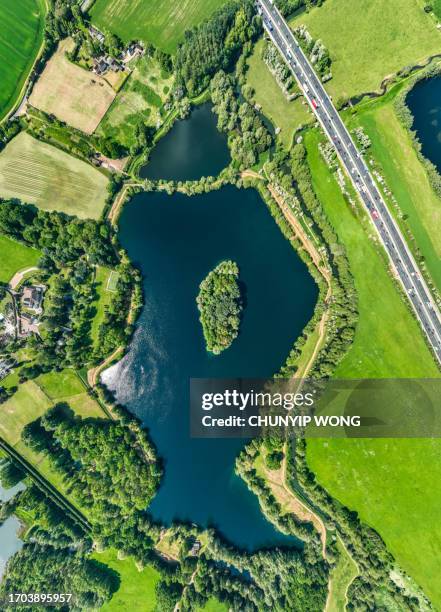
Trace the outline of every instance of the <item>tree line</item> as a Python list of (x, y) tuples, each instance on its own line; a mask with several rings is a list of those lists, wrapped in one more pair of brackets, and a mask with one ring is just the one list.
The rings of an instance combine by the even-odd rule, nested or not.
[(219, 130), (228, 134), (231, 153), (236, 166), (242, 169), (250, 168), (258, 162), (261, 155), (271, 147), (274, 140), (256, 110), (246, 101), (239, 102), (238, 87), (233, 76), (220, 70), (212, 79), (210, 85), (210, 91), (213, 104), (213, 110), (218, 116), (217, 126)]

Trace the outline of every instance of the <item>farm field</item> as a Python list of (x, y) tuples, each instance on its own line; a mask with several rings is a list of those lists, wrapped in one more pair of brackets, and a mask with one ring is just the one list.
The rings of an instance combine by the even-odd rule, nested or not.
[(67, 39), (59, 43), (57, 50), (46, 65), (33, 90), (29, 101), (31, 105), (49, 114), (53, 114), (59, 119), (72, 126), (88, 134), (93, 133), (115, 97), (115, 92), (105, 79), (69, 61), (65, 55), (66, 51), (72, 51), (75, 42), (71, 39)]
[(7, 199), (16, 198), (47, 210), (56, 210), (83, 218), (99, 218), (106, 199), (108, 179), (100, 171), (84, 162), (52, 146), (35, 139), (25, 132), (21, 132), (6, 147), (0, 154), (0, 197)]
[(146, 566), (142, 571), (138, 571), (133, 558), (118, 559), (117, 552), (113, 549), (109, 549), (102, 552), (93, 554), (92, 558), (106, 565), (119, 574), (121, 583), (118, 591), (114, 593), (112, 599), (99, 609), (105, 612), (118, 612), (122, 609), (133, 610), (142, 610), (144, 612), (154, 612), (156, 605), (155, 587), (160, 578), (159, 572), (150, 566)]
[(46, 11), (46, 5), (45, 0), (22, 0), (18, 3), (14, 0), (3, 0), (0, 4), (0, 21), (1, 25), (0, 36), (0, 121), (11, 111), (17, 102), (41, 46), (43, 39), (44, 22)]
[(437, 287), (441, 292), (441, 200), (435, 193), (431, 186), (425, 169), (419, 160), (407, 130), (400, 122), (394, 110), (394, 97), (388, 96), (387, 99), (362, 105), (350, 121), (350, 126), (361, 125), (370, 138), (372, 143), (369, 153), (380, 164), (380, 171), (386, 180), (386, 184), (396, 198), (402, 212), (408, 216), (407, 223), (425, 260), (425, 264)]
[(33, 248), (20, 243), (4, 235), (0, 235), (0, 251), (1, 255), (0, 266), (0, 282), (4, 283), (8, 283), (16, 272), (25, 268), (36, 266), (41, 256), (41, 252)]
[[(439, 512), (439, 496), (433, 484), (441, 478), (441, 444), (439, 440), (355, 440), (319, 439), (308, 442), (308, 463), (322, 485), (335, 497), (350, 508), (358, 512), (362, 520), (377, 530), (400, 565), (425, 591), (437, 608), (441, 605), (441, 582), (438, 569), (438, 552), (441, 545), (441, 525), (438, 520)], [(416, 377), (438, 377), (439, 373), (417, 325), (386, 271), (384, 261), (375, 250), (362, 223), (349, 210), (334, 179), (330, 174), (317, 149), (317, 144), (322, 137), (315, 131), (310, 131), (305, 138), (315, 188), (326, 211), (347, 251), (359, 297), (359, 319), (354, 343), (335, 373), (335, 378)]]
[(179, 2), (172, 0), (97, 0), (90, 11), (93, 23), (101, 30), (115, 33), (125, 42), (135, 39), (147, 41), (170, 53), (174, 53), (186, 30), (201, 22), (227, 0), (183, 0)]
[(441, 35), (436, 28), (435, 20), (424, 12), (424, 4), (416, 0), (401, 0), (399, 4), (382, 0), (326, 0), (321, 7), (312, 9), (309, 13), (300, 14), (290, 21), (291, 26), (305, 24), (313, 38), (320, 38), (329, 50), (332, 60), (332, 69), (333, 77), (326, 86), (329, 92), (337, 98), (341, 96), (347, 98), (366, 92), (378, 90), (383, 78), (396, 72), (406, 66), (422, 63), (428, 56), (439, 53), (441, 46)]
[(97, 134), (112, 138), (128, 149), (135, 142), (135, 130), (139, 123), (155, 127), (161, 122), (161, 110), (173, 84), (173, 77), (165, 73), (154, 59), (143, 56), (138, 61), (133, 71), (117, 95), (112, 105), (99, 125)]
[(275, 79), (264, 62), (261, 57), (264, 42), (262, 38), (255, 46), (252, 54), (248, 60), (248, 68), (246, 76), (246, 84), (254, 90), (253, 100), (262, 107), (262, 111), (271, 121), (275, 128), (280, 128), (280, 137), (284, 145), (288, 148), (291, 144), (294, 132), (301, 125), (305, 125), (312, 121), (312, 115), (308, 112), (307, 107), (302, 104), (304, 98), (300, 97), (293, 101), (288, 101), (279, 87)]

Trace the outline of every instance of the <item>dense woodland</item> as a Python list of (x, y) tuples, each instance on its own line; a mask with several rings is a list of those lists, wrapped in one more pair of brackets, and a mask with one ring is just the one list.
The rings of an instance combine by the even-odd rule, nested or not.
[(234, 162), (242, 169), (249, 168), (255, 165), (259, 160), (259, 156), (270, 148), (273, 141), (272, 137), (256, 110), (246, 101), (240, 101), (237, 93), (237, 84), (232, 76), (220, 70), (212, 79), (210, 85), (210, 90), (214, 111), (218, 117), (217, 125), (219, 130), (225, 132), (229, 135), (229, 145)]
[(239, 282), (239, 269), (236, 263), (232, 261), (223, 261), (210, 272), (200, 285), (200, 290), (197, 298), (197, 302), (207, 350), (217, 355), (230, 346), (239, 333), (240, 319), (243, 306)]
[[(130, 428), (116, 421), (97, 419), (82, 419), (75, 416), (66, 404), (58, 404), (38, 420), (26, 426), (23, 431), (22, 438), (33, 449), (47, 453), (49, 461), (65, 478), (69, 491), (77, 501), (80, 507), (85, 509), (96, 524), (102, 525), (104, 530), (115, 528), (118, 523), (133, 512), (144, 510), (149, 504), (158, 487), (161, 474), (155, 451), (144, 431), (134, 424)], [(115, 527), (108, 526), (109, 520), (115, 523)]]
[[(55, 608), (59, 610), (72, 609), (87, 610), (99, 608), (107, 601), (118, 587), (119, 583), (118, 576), (103, 564), (76, 553), (68, 548), (59, 548), (44, 544), (32, 543), (26, 543), (20, 551), (15, 554), (8, 565), (8, 570), (0, 589), (0, 594), (18, 593), (43, 593), (72, 594), (72, 600), (69, 607), (58, 604)], [(19, 604), (10, 606), (6, 605), (2, 610), (30, 610), (29, 606)], [(47, 607), (39, 605), (40, 609)]]
[(253, 0), (238, 0), (228, 2), (220, 8), (206, 21), (186, 33), (184, 42), (179, 46), (175, 59), (174, 66), (178, 87), (182, 88), (190, 97), (194, 97), (208, 87), (214, 74), (220, 70), (230, 70), (242, 51), (243, 46), (246, 42), (254, 39), (261, 31), (260, 19), (257, 17)]

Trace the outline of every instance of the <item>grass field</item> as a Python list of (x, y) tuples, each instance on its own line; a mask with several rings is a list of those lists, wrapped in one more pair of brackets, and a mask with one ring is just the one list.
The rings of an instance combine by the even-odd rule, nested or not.
[(210, 598), (207, 602), (203, 608), (199, 608), (198, 607), (197, 612), (228, 612), (228, 608), (229, 609), (227, 605), (218, 601), (218, 600), (214, 598)]
[(132, 73), (118, 94), (109, 110), (99, 125), (98, 133), (112, 138), (128, 148), (135, 143), (135, 129), (140, 121), (155, 128), (161, 120), (161, 109), (173, 83), (173, 77), (163, 73), (155, 59), (143, 56), (137, 63)]
[(41, 390), (52, 400), (59, 400), (66, 397), (75, 396), (79, 394), (83, 394), (85, 390), (83, 383), (72, 369), (66, 369), (59, 372), (52, 371), (39, 376), (36, 381)]
[(424, 167), (419, 160), (412, 143), (410, 135), (397, 118), (393, 107), (394, 97), (389, 95), (386, 100), (362, 105), (352, 119), (351, 125), (362, 125), (372, 142), (370, 153), (380, 165), (380, 172), (385, 177), (387, 185), (396, 198), (402, 212), (408, 215), (407, 223), (424, 257), (427, 268), (439, 290), (441, 290), (441, 200), (432, 189)]
[(62, 400), (70, 404), (80, 416), (106, 417), (99, 406), (88, 394), (85, 387), (73, 370), (64, 370), (60, 372), (52, 372), (41, 375), (34, 380), (21, 384), (15, 394), (0, 406), (0, 434), (10, 445), (16, 445), (20, 440), (21, 431), (25, 425), (39, 417), (50, 407), (55, 403)]
[(80, 67), (67, 59), (64, 52), (72, 50), (74, 42), (71, 38), (60, 42), (57, 50), (46, 65), (44, 70), (33, 89), (29, 102), (33, 106), (55, 116), (66, 123), (88, 134), (93, 133), (115, 97), (115, 92), (105, 79), (96, 75), (91, 72)]
[(344, 612), (347, 599), (347, 590), (349, 586), (358, 574), (358, 569), (356, 564), (348, 553), (339, 536), (337, 539), (337, 548), (340, 554), (339, 560), (332, 570), (330, 578), (331, 582), (331, 588), (326, 612)]
[(386, 2), (382, 0), (326, 0), (321, 7), (313, 9), (307, 14), (302, 14), (291, 20), (291, 25), (305, 24), (314, 38), (320, 38), (329, 50), (333, 61), (332, 66), (333, 79), (326, 86), (332, 95), (348, 97), (365, 92), (378, 90), (382, 79), (404, 67), (423, 61), (426, 57), (440, 52), (441, 44), (441, 34), (437, 31), (435, 21), (423, 11), (424, 3), (417, 0), (401, 0), (397, 2)]
[(154, 612), (156, 605), (155, 585), (160, 580), (160, 574), (154, 568), (147, 566), (140, 572), (137, 568), (132, 558), (127, 558), (123, 560), (118, 559), (116, 551), (112, 548), (101, 553), (94, 553), (93, 558), (106, 565), (113, 570), (118, 573), (121, 582), (119, 588), (110, 601), (100, 608), (103, 612), (118, 612), (123, 609), (128, 611), (137, 610), (144, 612)]
[(3, 0), (0, 4), (0, 21), (1, 25), (0, 34), (0, 121), (13, 108), (16, 103), (43, 41), (44, 20), (46, 12), (46, 5), (44, 0), (22, 0), (18, 3), (14, 0)]
[(108, 179), (95, 168), (52, 146), (35, 139), (25, 132), (21, 132), (6, 147), (0, 154), (0, 198), (18, 198), (24, 202), (34, 204), (43, 209), (60, 211), (83, 218), (99, 218), (106, 199)]
[(290, 102), (286, 98), (277, 83), (275, 79), (262, 59), (261, 54), (264, 42), (262, 38), (255, 46), (252, 54), (248, 60), (248, 68), (246, 78), (246, 84), (253, 88), (255, 92), (253, 96), (254, 101), (260, 105), (265, 116), (269, 118), (273, 124), (275, 128), (280, 128), (280, 137), (285, 146), (289, 147), (291, 145), (294, 132), (300, 125), (308, 123), (312, 121), (312, 115), (308, 112), (307, 107), (302, 104), (304, 98), (302, 97)]
[(171, 53), (175, 51), (186, 30), (199, 23), (211, 14), (215, 9), (224, 4), (226, 0), (182, 0), (178, 3), (174, 0), (97, 0), (91, 10), (92, 21), (98, 28), (115, 33), (124, 41), (128, 42), (133, 39), (137, 39), (151, 42), (160, 48)]
[(28, 267), (36, 266), (41, 256), (41, 252), (36, 249), (29, 247), (3, 235), (0, 235), (0, 251), (1, 255), (0, 264), (0, 282), (6, 283), (10, 281), (14, 274), (18, 271)]
[[(332, 495), (360, 514), (361, 518), (380, 533), (389, 549), (403, 568), (425, 591), (437, 608), (441, 606), (441, 582), (439, 572), (439, 550), (441, 546), (441, 524), (439, 520), (439, 493), (434, 484), (441, 479), (441, 442), (437, 440), (328, 440), (308, 441), (308, 462), (320, 481)], [(361, 222), (351, 212), (342, 197), (338, 187), (317, 151), (317, 142), (321, 138), (317, 132), (310, 132), (305, 139), (316, 190), (327, 213), (347, 251), (359, 298), (359, 317), (354, 344), (337, 369), (335, 376), (340, 378), (411, 377), (438, 377), (439, 373), (417, 325), (386, 271), (383, 258), (379, 256)]]
[(97, 347), (98, 339), (98, 331), (104, 319), (106, 307), (111, 301), (112, 297), (112, 291), (110, 286), (111, 280), (115, 275), (115, 272), (105, 267), (99, 266), (97, 268), (95, 280), (98, 297), (93, 305), (96, 309), (96, 313), (92, 320), (91, 331), (91, 339), (92, 337), (94, 347)]

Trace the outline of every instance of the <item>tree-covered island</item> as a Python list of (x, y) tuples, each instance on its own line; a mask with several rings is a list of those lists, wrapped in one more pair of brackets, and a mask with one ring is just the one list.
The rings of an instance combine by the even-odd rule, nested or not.
[(239, 267), (234, 261), (226, 260), (217, 265), (200, 284), (200, 290), (196, 300), (200, 314), (200, 318), (206, 343), (207, 350), (217, 355), (229, 347), (238, 335), (243, 304), (239, 284)]

